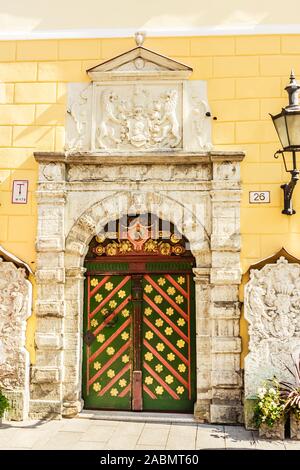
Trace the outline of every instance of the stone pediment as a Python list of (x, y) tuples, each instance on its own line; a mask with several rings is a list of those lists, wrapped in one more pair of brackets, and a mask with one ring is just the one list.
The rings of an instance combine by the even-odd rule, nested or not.
[(142, 46), (144, 38), (143, 33), (136, 33), (137, 47), (92, 68), (87, 71), (92, 83), (87, 83), (70, 84), (68, 92), (68, 113), (66, 131), (66, 143), (65, 150), (72, 153), (77, 152), (111, 153), (126, 152), (154, 152), (207, 151), (211, 150), (211, 135), (210, 112), (207, 100), (206, 83), (202, 81), (189, 81), (188, 78), (192, 72), (192, 68)]
[(178, 78), (185, 79), (192, 73), (193, 69), (186, 65), (162, 55), (141, 46), (137, 47), (118, 56), (104, 62), (87, 70), (87, 72), (92, 81), (98, 81), (113, 77), (120, 79), (126, 79), (138, 76), (144, 79), (152, 79), (163, 78), (167, 79), (174, 78)]

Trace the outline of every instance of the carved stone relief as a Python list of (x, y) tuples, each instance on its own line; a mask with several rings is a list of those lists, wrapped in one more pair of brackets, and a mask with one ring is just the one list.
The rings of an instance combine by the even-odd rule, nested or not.
[(201, 165), (181, 165), (179, 169), (177, 165), (138, 165), (140, 166), (104, 165), (100, 166), (94, 165), (70, 165), (67, 172), (68, 177), (68, 181), (93, 181), (97, 180), (102, 181), (125, 180), (134, 181), (150, 181), (154, 180), (159, 181), (206, 181), (209, 179), (211, 171), (208, 165)]
[(247, 284), (245, 290), (245, 317), (249, 324), (249, 353), (245, 360), (245, 397), (250, 398), (256, 395), (257, 391), (263, 380), (270, 379), (275, 375), (280, 379), (290, 380), (291, 376), (284, 365), (292, 366), (292, 356), (297, 356), (300, 352), (300, 265), (296, 263), (289, 263), (284, 257), (280, 257), (276, 264), (267, 264), (260, 270), (251, 270), (250, 280)]
[(87, 85), (86, 83), (74, 83), (69, 90), (68, 99), (66, 125), (66, 140), (65, 149), (68, 151), (81, 151), (90, 149), (90, 141), (91, 137), (90, 133), (91, 119), (91, 110), (92, 88), (91, 84)]
[(31, 313), (31, 285), (26, 278), (25, 270), (22, 268), (17, 268), (13, 263), (4, 261), (0, 257), (0, 389), (4, 391), (8, 397), (12, 396), (14, 403), (11, 416), (15, 419), (24, 419), (28, 411), (29, 363), (29, 355), (25, 348), (25, 337), (26, 321)]
[(110, 88), (103, 88), (99, 83), (95, 86), (93, 111), (95, 122), (95, 149), (101, 149), (115, 148), (122, 149), (174, 148), (178, 146), (182, 140), (180, 123), (181, 109), (181, 91), (179, 86), (166, 86), (143, 83), (139, 84), (118, 86), (112, 84)]
[(69, 84), (65, 150), (69, 152), (92, 151), (101, 152), (108, 151), (133, 151), (170, 150), (175, 149), (188, 151), (211, 150), (210, 112), (206, 99), (206, 90), (203, 82), (184, 83), (179, 81), (163, 83), (141, 81), (137, 83), (121, 83), (111, 82), (107, 84), (96, 82), (90, 85), (82, 84)]

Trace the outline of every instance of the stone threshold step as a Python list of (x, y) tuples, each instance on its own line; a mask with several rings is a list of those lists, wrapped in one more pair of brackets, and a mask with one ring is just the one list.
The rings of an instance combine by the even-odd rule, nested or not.
[(78, 418), (87, 419), (116, 421), (139, 422), (173, 424), (189, 424), (194, 425), (199, 423), (192, 414), (166, 413), (135, 412), (127, 411), (116, 411), (94, 410), (83, 410), (78, 416)]

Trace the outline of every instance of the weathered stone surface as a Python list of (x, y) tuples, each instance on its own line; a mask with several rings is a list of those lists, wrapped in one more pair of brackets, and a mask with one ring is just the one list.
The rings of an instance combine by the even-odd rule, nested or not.
[(250, 430), (254, 430), (258, 428), (255, 422), (254, 415), (254, 408), (256, 403), (256, 399), (245, 399), (244, 402), (244, 415), (245, 425), (246, 429)]
[(44, 316), (63, 317), (64, 315), (64, 305), (63, 301), (49, 301), (45, 300), (47, 301), (37, 301), (36, 304), (36, 314), (39, 316)]
[(47, 349), (54, 350), (61, 349), (63, 345), (62, 340), (62, 335), (60, 334), (48, 333), (36, 333), (35, 337), (35, 341), (37, 348), (42, 349)]
[(220, 337), (216, 336), (212, 338), (212, 352), (217, 353), (225, 353), (234, 352), (239, 353), (241, 350), (241, 339), (238, 337), (228, 337), (224, 336)]
[(285, 365), (293, 369), (292, 357), (297, 360), (300, 348), (300, 264), (294, 263), (289, 264), (285, 258), (281, 257), (276, 264), (267, 264), (260, 270), (251, 270), (250, 279), (245, 288), (245, 303), (244, 310), (245, 318), (249, 324), (249, 353), (245, 359), (245, 397), (250, 398), (256, 395), (258, 389), (266, 379), (270, 379), (275, 375), (280, 380), (291, 381), (291, 376)]
[(30, 400), (29, 405), (29, 419), (61, 419), (62, 405), (60, 401), (35, 400)]
[(260, 424), (259, 429), (259, 437), (269, 439), (277, 439), (284, 440), (285, 434), (285, 428), (284, 419), (282, 419), (277, 422), (274, 423), (273, 426), (268, 426), (268, 425), (264, 423)]
[(296, 440), (300, 440), (300, 419), (297, 419), (294, 413), (291, 413), (290, 416), (290, 438)]
[(31, 374), (31, 382), (34, 383), (58, 383), (60, 379), (60, 371), (58, 368), (50, 367), (32, 367)]
[(26, 320), (31, 315), (32, 295), (32, 288), (30, 283), (26, 278), (26, 274), (24, 268), (18, 268), (11, 262), (4, 261), (0, 257), (0, 368), (0, 389), (7, 393), (15, 407), (15, 411), (10, 412), (11, 419), (21, 420), (26, 418), (28, 410), (29, 391), (28, 387), (29, 377), (29, 355), (25, 347), (25, 340)]
[(63, 268), (56, 267), (58, 268), (54, 269), (39, 269), (36, 273), (36, 277), (39, 282), (48, 284), (49, 283), (63, 283), (65, 278), (65, 273)]
[(216, 405), (210, 405), (210, 423), (222, 423), (226, 424), (237, 423), (243, 423), (243, 409), (241, 405)]

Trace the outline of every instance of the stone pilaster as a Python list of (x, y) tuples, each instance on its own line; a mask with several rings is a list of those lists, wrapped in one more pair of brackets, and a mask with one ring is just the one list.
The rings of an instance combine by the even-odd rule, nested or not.
[(81, 396), (81, 368), (83, 327), (82, 322), (84, 287), (84, 273), (87, 269), (79, 267), (80, 268), (69, 268), (66, 273), (65, 296), (65, 302), (66, 312), (64, 322), (64, 371), (62, 388), (63, 398), (63, 408), (62, 413), (64, 417), (71, 417), (76, 416), (82, 407)]
[(195, 416), (199, 421), (210, 422), (211, 389), (211, 346), (210, 323), (209, 315), (210, 295), (210, 268), (194, 268), (194, 272), (196, 307), (196, 364), (197, 386), (197, 398), (194, 409)]
[(36, 278), (37, 286), (37, 297), (36, 308), (37, 322), (35, 338), (36, 354), (36, 362), (31, 369), (30, 406), (30, 417), (35, 418), (57, 417), (61, 416), (62, 398), (63, 352), (64, 292), (65, 275), (64, 258), (64, 210), (65, 202), (64, 163), (54, 163), (40, 165), (39, 183), (37, 195), (38, 207), (37, 264)]
[(242, 410), (241, 399), (242, 377), (240, 365), (241, 340), (239, 334), (239, 319), (240, 315), (238, 293), (238, 286), (241, 277), (240, 262), (240, 216), (239, 209), (240, 205), (239, 168), (239, 162), (224, 161), (220, 162), (216, 159), (213, 164), (213, 176), (211, 196), (212, 202), (212, 223), (211, 246), (212, 253), (211, 276), (211, 289), (210, 310), (209, 314), (211, 331), (211, 381), (212, 391), (210, 413), (210, 421), (218, 423), (236, 423), (242, 421)]

